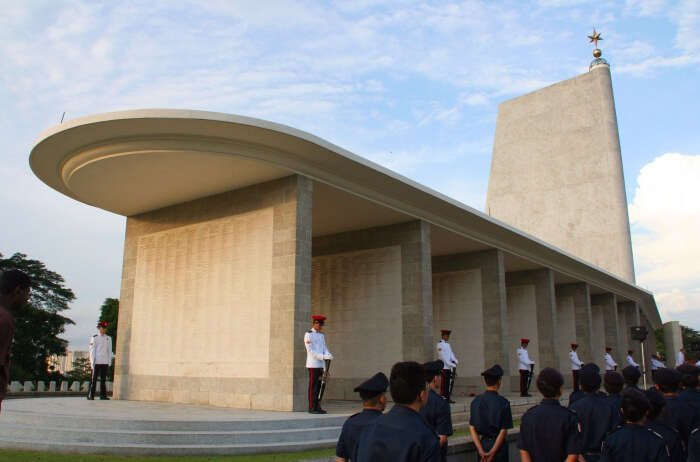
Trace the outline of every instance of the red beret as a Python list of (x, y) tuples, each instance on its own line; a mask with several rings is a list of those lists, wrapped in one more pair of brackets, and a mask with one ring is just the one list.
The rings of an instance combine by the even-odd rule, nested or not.
[(451, 330), (446, 329), (442, 329), (444, 330), (441, 330), (441, 332), (443, 335), (446, 334), (450, 334), (451, 332)]
[(99, 323), (98, 321), (97, 327), (102, 327), (106, 328), (108, 324), (108, 323), (104, 321), (100, 321)]
[(326, 319), (326, 317), (321, 315), (313, 315), (312, 318), (315, 321), (325, 321)]
[(576, 343), (571, 343), (571, 347), (577, 347), (580, 346)]
[(530, 341), (530, 339), (526, 338), (521, 338), (521, 343), (529, 343)]
[(606, 351), (611, 351), (612, 349), (611, 347), (607, 346), (605, 348)]
[(629, 355), (630, 354), (633, 354), (635, 352), (632, 350), (628, 350)]

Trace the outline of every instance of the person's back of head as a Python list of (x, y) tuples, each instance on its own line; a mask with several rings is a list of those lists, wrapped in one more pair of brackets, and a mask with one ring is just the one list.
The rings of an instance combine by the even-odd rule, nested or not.
[(672, 394), (677, 392), (681, 381), (681, 373), (674, 369), (666, 368), (661, 368), (656, 371), (654, 380), (659, 390), (665, 394)]
[(14, 292), (18, 288), (25, 290), (31, 286), (31, 279), (27, 274), (19, 270), (11, 269), (0, 273), (0, 295), (8, 295)]
[(564, 380), (560, 372), (553, 368), (547, 367), (541, 371), (537, 378), (536, 385), (541, 394), (546, 398), (556, 398), (560, 396)]
[(500, 365), (496, 364), (495, 365), (481, 373), (484, 379), (484, 381), (487, 387), (496, 387), (500, 386), (500, 382), (502, 377), (504, 373)]
[(663, 411), (664, 407), (666, 406), (666, 402), (663, 396), (659, 391), (654, 389), (651, 389), (644, 392), (649, 402), (650, 407), (647, 415), (648, 415), (649, 420), (657, 420)]
[(634, 388), (626, 388), (621, 395), (621, 406), (623, 415), (628, 422), (635, 423), (642, 423), (646, 414), (650, 407), (649, 400), (643, 392)]
[(616, 395), (621, 392), (624, 385), (624, 379), (622, 375), (615, 371), (607, 371), (604, 376), (603, 381), (604, 387), (606, 392), (611, 395)]
[(626, 367), (622, 370), (622, 374), (624, 378), (625, 384), (629, 386), (636, 386), (641, 376), (641, 374), (638, 368), (630, 365)]
[(582, 390), (587, 393), (593, 393), (597, 391), (600, 387), (602, 379), (599, 372), (600, 370), (598, 366), (592, 363), (588, 363), (581, 368), (579, 381), (581, 385)]
[(420, 399), (420, 394), (426, 390), (426, 384), (424, 370), (422, 366), (416, 362), (409, 361), (396, 363), (392, 368), (390, 375), (390, 393), (394, 401), (399, 404), (409, 405), (414, 403)]
[(675, 369), (681, 374), (681, 384), (683, 388), (688, 389), (693, 389), (698, 387), (700, 381), (698, 375), (700, 373), (700, 369), (696, 366), (688, 364), (683, 364)]

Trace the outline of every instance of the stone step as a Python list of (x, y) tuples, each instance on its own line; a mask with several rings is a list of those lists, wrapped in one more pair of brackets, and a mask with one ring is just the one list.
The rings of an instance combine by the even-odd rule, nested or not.
[(229, 455), (290, 452), (294, 452), (333, 447), (338, 439), (332, 439), (302, 442), (255, 444), (195, 445), (115, 444), (85, 443), (71, 443), (41, 440), (19, 439), (6, 438), (3, 434), (0, 438), (0, 447), (5, 449), (41, 451), (56, 453), (121, 455), (128, 456), (140, 455), (149, 456), (161, 455), (182, 456)]
[(80, 429), (66, 429), (58, 427), (45, 427), (29, 425), (20, 425), (13, 423), (0, 423), (0, 434), (8, 440), (59, 441), (67, 444), (72, 443), (89, 443), (119, 445), (139, 444), (165, 446), (202, 445), (218, 446), (223, 445), (239, 445), (285, 443), (297, 443), (316, 442), (322, 440), (337, 440), (340, 433), (341, 427), (337, 426), (299, 429), (299, 428), (251, 431), (154, 431), (132, 430), (97, 430), (87, 427)]

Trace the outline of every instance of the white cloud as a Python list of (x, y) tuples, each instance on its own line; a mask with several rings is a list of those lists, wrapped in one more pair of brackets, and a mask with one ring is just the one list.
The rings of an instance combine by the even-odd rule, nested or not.
[(625, 5), (625, 10), (632, 14), (640, 16), (651, 16), (656, 15), (665, 11), (667, 7), (667, 0), (626, 0)]
[(685, 318), (692, 318), (694, 327), (700, 325), (700, 241), (697, 237), (700, 226), (700, 182), (700, 155), (687, 155), (676, 153), (668, 153), (658, 157), (643, 167), (639, 174), (633, 202), (629, 207), (637, 269), (637, 278), (640, 285), (648, 287), (657, 293), (657, 301), (664, 315), (672, 318), (681, 312)]

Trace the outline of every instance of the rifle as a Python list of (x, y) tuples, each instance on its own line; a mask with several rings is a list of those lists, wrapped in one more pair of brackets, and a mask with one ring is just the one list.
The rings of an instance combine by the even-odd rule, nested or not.
[(532, 379), (534, 372), (534, 364), (531, 364), (530, 367), (530, 373), (529, 371), (526, 387), (526, 393), (530, 394), (529, 393), (530, 385), (531, 385)]
[(324, 368), (324, 371), (321, 378), (321, 382), (319, 390), (318, 401), (320, 403), (324, 394), (328, 377), (329, 377), (329, 371), (331, 363), (331, 360), (327, 359), (323, 361), (325, 362)]
[(453, 390), (455, 381), (457, 376), (457, 368), (455, 367), (453, 368), (452, 369), (452, 375), (449, 390), (449, 395), (451, 398)]

